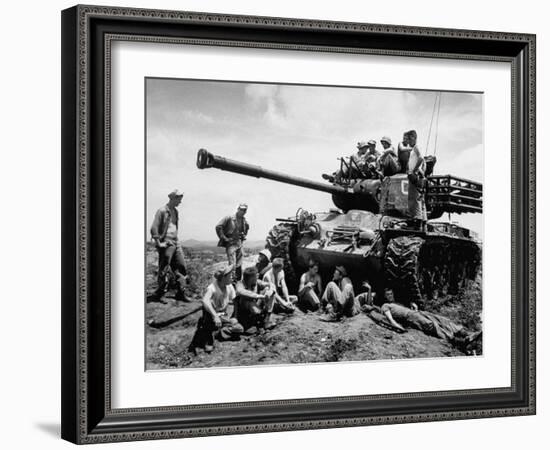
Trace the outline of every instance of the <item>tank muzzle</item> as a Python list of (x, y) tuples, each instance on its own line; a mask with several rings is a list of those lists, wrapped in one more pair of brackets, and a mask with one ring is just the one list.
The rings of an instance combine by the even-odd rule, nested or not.
[(213, 155), (205, 149), (199, 149), (198, 153), (197, 154), (197, 159), (196, 164), (199, 169), (203, 169), (213, 167)]

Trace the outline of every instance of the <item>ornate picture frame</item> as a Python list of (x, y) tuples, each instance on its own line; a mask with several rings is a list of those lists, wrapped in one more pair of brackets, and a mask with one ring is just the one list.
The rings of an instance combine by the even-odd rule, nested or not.
[[(525, 34), (293, 19), (90, 6), (76, 6), (62, 12), (62, 438), (78, 444), (353, 426), (535, 414), (535, 35)], [(272, 49), (506, 62), (511, 65), (511, 131), (512, 163), (511, 184), (512, 216), (511, 386), (484, 389), (290, 399), (282, 400), (123, 409), (113, 409), (111, 402), (111, 278), (110, 187), (112, 179), (110, 154), (111, 44), (116, 41), (208, 45)]]

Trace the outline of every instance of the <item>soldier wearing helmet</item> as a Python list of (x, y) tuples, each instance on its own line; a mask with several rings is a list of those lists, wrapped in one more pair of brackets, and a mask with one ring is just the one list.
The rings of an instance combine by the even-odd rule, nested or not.
[(381, 144), (384, 149), (382, 154), (379, 159), (379, 169), (383, 176), (391, 176), (399, 172), (401, 168), (399, 162), (398, 156), (392, 144), (391, 138), (385, 136), (380, 139)]
[(271, 259), (272, 255), (269, 249), (264, 249), (259, 252), (257, 259), (256, 266), (257, 272), (258, 270), (259, 277), (263, 277), (272, 267), (271, 263)]

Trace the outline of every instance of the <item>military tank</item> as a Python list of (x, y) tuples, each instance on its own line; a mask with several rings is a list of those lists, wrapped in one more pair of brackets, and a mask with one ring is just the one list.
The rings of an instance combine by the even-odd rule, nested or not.
[(415, 303), (422, 304), (424, 298), (432, 298), (451, 293), (456, 293), (478, 274), (481, 258), (481, 246), (474, 233), (454, 223), (434, 221), (444, 214), (482, 213), (482, 184), (450, 175), (430, 175), (426, 177), (425, 203), (428, 221), (419, 221), (408, 216), (408, 176), (400, 173), (380, 179), (372, 179), (341, 177), (335, 183), (320, 182), (293, 176), (212, 154), (203, 148), (197, 153), (197, 165), (199, 169), (215, 168), (258, 178), (263, 178), (331, 194), (335, 207), (326, 212), (311, 213), (301, 208), (291, 217), (279, 218), (266, 238), (266, 246), (274, 257), (282, 257), (285, 262), (285, 274), (290, 290), (296, 289), (300, 273), (306, 272), (310, 259), (318, 260), (323, 279), (330, 279), (335, 266), (343, 264), (353, 281), (356, 292), (360, 292), (365, 281), (370, 284), (378, 299), (382, 299), (384, 287), (392, 288), (397, 300), (405, 304)]

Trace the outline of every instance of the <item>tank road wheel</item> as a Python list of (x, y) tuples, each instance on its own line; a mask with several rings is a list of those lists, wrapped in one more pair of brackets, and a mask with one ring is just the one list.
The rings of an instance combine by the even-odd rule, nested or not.
[(266, 244), (265, 248), (271, 252), (273, 258), (282, 258), (284, 261), (284, 270), (286, 283), (288, 288), (291, 293), (296, 293), (298, 286), (298, 279), (292, 263), (292, 249), (291, 245), (292, 239), (296, 231), (296, 226), (292, 224), (281, 223), (276, 225), (270, 230), (266, 239)]
[(419, 237), (400, 236), (389, 241), (386, 250), (384, 261), (384, 267), (386, 275), (387, 286), (393, 290), (396, 301), (407, 305), (413, 302), (421, 305), (422, 299), (420, 277), (421, 271), (419, 257), (421, 248), (424, 243), (423, 239)]

